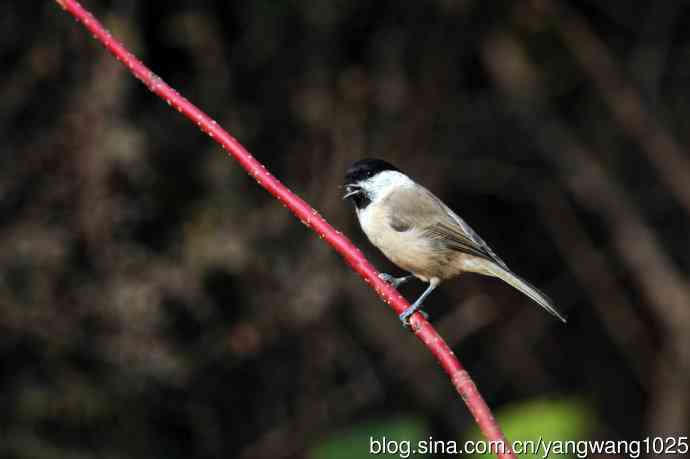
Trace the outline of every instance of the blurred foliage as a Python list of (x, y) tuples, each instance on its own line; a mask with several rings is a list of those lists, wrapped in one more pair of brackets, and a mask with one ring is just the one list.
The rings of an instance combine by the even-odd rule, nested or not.
[[(189, 1), (83, 0), (156, 73), (221, 123), (277, 176), (352, 239), (381, 270), (399, 274), (364, 238), (339, 188), (345, 168), (359, 157), (383, 157), (412, 174), (466, 219), (513, 269), (550, 294), (570, 318), (566, 327), (496, 279), (469, 275), (443, 285), (428, 300), (425, 308), (476, 381), (488, 403), (497, 410), (547, 394), (578, 404), (598, 422), (585, 434), (595, 438), (638, 439), (651, 434), (687, 433), (690, 422), (690, 186), (690, 108), (690, 10), (685, 2), (554, 0), (319, 1)], [(402, 412), (436, 439), (457, 439), (472, 425), (472, 418), (431, 356), (336, 255), (257, 185), (196, 127), (151, 94), (53, 2), (8, 2), (0, 18), (0, 101), (0, 395), (5, 414), (0, 421), (0, 458), (299, 458), (343, 431), (392, 427), (366, 427), (370, 419), (395, 420)], [(525, 405), (508, 424), (547, 434), (556, 424), (547, 408), (539, 427)], [(413, 282), (401, 290), (410, 299), (424, 286)]]
[[(322, 444), (315, 447), (312, 452), (308, 455), (309, 459), (359, 459), (370, 458), (373, 453), (369, 450), (384, 447), (378, 445), (372, 448), (370, 444), (371, 439), (380, 442), (392, 442), (400, 444), (406, 442), (413, 444), (428, 437), (428, 424), (421, 419), (417, 418), (394, 418), (380, 421), (368, 421), (360, 423), (347, 431), (335, 433), (332, 437), (325, 440)], [(375, 454), (384, 457), (401, 457), (397, 454)], [(411, 454), (407, 457), (423, 457), (418, 454)]]
[[(503, 430), (506, 437), (512, 441), (533, 442), (536, 446), (540, 440), (544, 442), (565, 441), (571, 440), (575, 441), (591, 439), (593, 434), (597, 431), (599, 422), (596, 417), (596, 413), (587, 408), (587, 403), (579, 400), (534, 399), (508, 405), (503, 407), (495, 413), (496, 418)], [(521, 454), (520, 458), (543, 459), (543, 452), (539, 451), (535, 454)], [(465, 438), (476, 440), (482, 439), (477, 427)], [(475, 454), (474, 457), (494, 457), (490, 454)], [(549, 457), (557, 456), (552, 453)]]

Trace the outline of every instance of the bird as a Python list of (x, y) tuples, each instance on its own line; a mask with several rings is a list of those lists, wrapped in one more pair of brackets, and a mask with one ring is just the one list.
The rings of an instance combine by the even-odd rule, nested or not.
[(454, 278), (465, 272), (476, 273), (501, 279), (530, 298), (547, 311), (565, 323), (567, 318), (557, 310), (552, 300), (545, 294), (510, 270), (508, 266), (470, 226), (434, 194), (387, 161), (373, 158), (356, 160), (346, 171), (344, 183), (345, 192), (343, 199), (352, 201), (361, 228), (371, 243), (379, 249), (391, 262), (410, 274), (399, 278), (383, 273), (379, 276), (395, 288), (412, 279), (416, 278), (429, 285), (415, 302), (400, 314), (400, 319), (404, 325), (409, 325), (409, 317), (422, 307), (423, 302), (442, 281)]

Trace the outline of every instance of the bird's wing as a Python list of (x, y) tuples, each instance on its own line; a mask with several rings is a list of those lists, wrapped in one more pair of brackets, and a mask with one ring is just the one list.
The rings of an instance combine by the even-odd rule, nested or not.
[(390, 216), (390, 223), (393, 227), (406, 228), (414, 227), (422, 231), (431, 238), (444, 244), (448, 248), (480, 257), (496, 263), (504, 269), (508, 269), (506, 265), (468, 224), (452, 211), (438, 198), (425, 188), (420, 186), (416, 188), (403, 188), (395, 190), (386, 198), (389, 202), (389, 209), (396, 209), (395, 214)]
[[(478, 250), (482, 253), (484, 257), (496, 263), (504, 269), (508, 269), (506, 264), (491, 248), (469, 225), (450, 209), (441, 202), (441, 203), (445, 208), (450, 218), (453, 220), (456, 225), (451, 225), (451, 229), (450, 232), (457, 232), (459, 227), (463, 237), (470, 239)], [(439, 200), (435, 196), (431, 195), (436, 199)]]

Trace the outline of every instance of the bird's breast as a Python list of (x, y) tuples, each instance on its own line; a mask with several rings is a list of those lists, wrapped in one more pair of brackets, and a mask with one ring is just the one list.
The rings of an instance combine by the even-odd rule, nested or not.
[(370, 241), (374, 245), (391, 261), (405, 271), (411, 272), (419, 278), (425, 281), (435, 277), (443, 279), (459, 274), (456, 261), (457, 253), (446, 250), (439, 250), (439, 246), (428, 239), (420, 229), (408, 224), (401, 224), (399, 219), (394, 215), (390, 215), (385, 207), (373, 204), (358, 212), (359, 223)]

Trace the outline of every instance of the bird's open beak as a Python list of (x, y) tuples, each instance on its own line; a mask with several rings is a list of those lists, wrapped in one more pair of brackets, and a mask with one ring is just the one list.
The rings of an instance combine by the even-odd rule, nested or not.
[(343, 199), (346, 199), (357, 194), (361, 193), (362, 191), (361, 187), (357, 185), (351, 184), (352, 185), (348, 185), (345, 187), (346, 193), (343, 197)]

